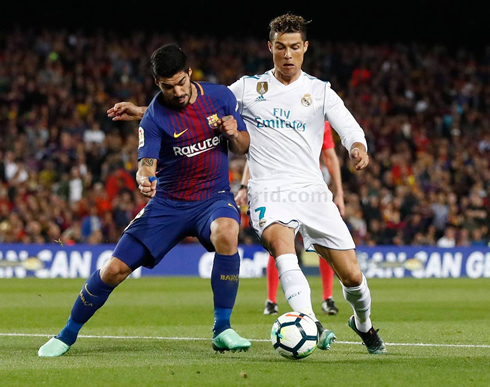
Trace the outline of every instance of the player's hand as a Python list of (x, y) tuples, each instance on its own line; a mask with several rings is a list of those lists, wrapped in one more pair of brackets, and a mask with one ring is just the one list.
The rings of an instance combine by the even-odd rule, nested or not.
[(238, 127), (236, 119), (231, 115), (229, 115), (221, 118), (217, 123), (217, 129), (222, 133), (229, 139), (235, 139), (238, 135)]
[(247, 195), (247, 189), (243, 188), (242, 188), (240, 189), (239, 189), (235, 197), (235, 200), (236, 204), (240, 207), (248, 204)]
[(355, 166), (356, 170), (361, 170), (365, 168), (369, 163), (369, 156), (366, 151), (363, 145), (358, 147), (356, 146), (352, 147), (349, 153), (350, 158), (355, 162)]
[(114, 105), (114, 107), (110, 108), (107, 112), (108, 117), (115, 121), (129, 121), (138, 120), (142, 118), (142, 113), (141, 108), (137, 106), (130, 102), (119, 102)]
[(152, 198), (155, 196), (157, 187), (158, 179), (155, 179), (151, 182), (149, 178), (144, 178), (140, 183), (138, 187), (138, 188), (143, 195), (147, 197)]

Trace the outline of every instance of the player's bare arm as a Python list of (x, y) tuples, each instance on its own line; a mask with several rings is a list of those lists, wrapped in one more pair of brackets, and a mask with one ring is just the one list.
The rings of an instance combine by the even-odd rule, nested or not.
[(350, 158), (355, 162), (355, 166), (356, 170), (361, 170), (365, 168), (369, 163), (369, 156), (365, 147), (363, 143), (357, 142), (356, 142), (352, 144), (349, 154)]
[(248, 132), (244, 131), (239, 131), (236, 119), (230, 115), (221, 118), (218, 122), (218, 129), (229, 141), (229, 149), (234, 153), (238, 155), (243, 155), (247, 153), (249, 148), (250, 142), (250, 137)]
[(149, 179), (155, 177), (157, 164), (157, 160), (150, 158), (142, 158), (138, 164), (139, 167), (136, 176), (136, 178), (140, 192), (145, 196), (151, 198), (155, 196), (157, 187), (157, 180)]
[(119, 102), (114, 105), (114, 107), (110, 108), (107, 112), (108, 117), (115, 121), (126, 121), (141, 120), (145, 112), (146, 112), (147, 106), (137, 106), (130, 102)]

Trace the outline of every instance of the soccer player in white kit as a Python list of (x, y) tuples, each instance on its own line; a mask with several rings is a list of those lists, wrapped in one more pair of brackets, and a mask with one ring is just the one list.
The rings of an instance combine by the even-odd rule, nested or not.
[[(240, 113), (247, 126), (251, 139), (247, 161), (250, 174), (248, 185), (248, 197), (251, 224), (264, 246), (274, 256), (279, 273), (281, 286), (291, 308), (314, 316), (311, 301), (309, 284), (299, 266), (294, 244), (296, 231), (301, 233), (306, 250), (314, 250), (329, 262), (341, 282), (344, 296), (353, 308), (354, 314), (347, 323), (362, 339), (369, 352), (374, 354), (387, 353), (384, 344), (371, 322), (371, 298), (366, 279), (361, 271), (356, 257), (354, 241), (334, 202), (318, 165), (324, 133), (324, 123), (327, 119), (339, 135), (342, 143), (355, 163), (356, 170), (364, 169), (369, 162), (364, 132), (337, 94), (331, 88), (330, 84), (307, 74), (300, 69), (309, 44), (306, 38), (306, 22), (302, 17), (288, 13), (271, 20), (268, 47), (273, 56), (274, 68), (261, 75), (243, 77), (230, 86), (238, 101)], [(333, 332), (325, 329), (317, 322), (320, 332), (319, 349), (328, 349), (335, 338)]]

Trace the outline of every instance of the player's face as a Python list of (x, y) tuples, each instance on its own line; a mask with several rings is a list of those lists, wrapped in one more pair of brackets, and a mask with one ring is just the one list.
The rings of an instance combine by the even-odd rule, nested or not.
[(191, 69), (189, 69), (189, 72), (180, 72), (169, 78), (159, 78), (155, 80), (155, 82), (162, 92), (163, 98), (166, 104), (176, 108), (183, 108), (191, 102), (192, 98)]
[(282, 78), (286, 80), (296, 79), (300, 73), (304, 58), (304, 54), (308, 47), (308, 41), (303, 41), (301, 34), (298, 32), (294, 33), (286, 33), (278, 35), (276, 34), (275, 38), (272, 42), (268, 42), (269, 49), (273, 55), (273, 60), (276, 73), (276, 77)]

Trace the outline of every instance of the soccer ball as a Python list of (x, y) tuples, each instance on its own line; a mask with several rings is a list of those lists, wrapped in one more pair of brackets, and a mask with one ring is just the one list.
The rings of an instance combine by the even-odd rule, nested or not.
[(271, 341), (274, 348), (280, 355), (290, 359), (301, 359), (307, 357), (317, 348), (318, 338), (318, 330), (317, 326), (312, 318), (304, 313), (296, 312), (287, 312), (279, 317), (273, 324), (271, 332)]

